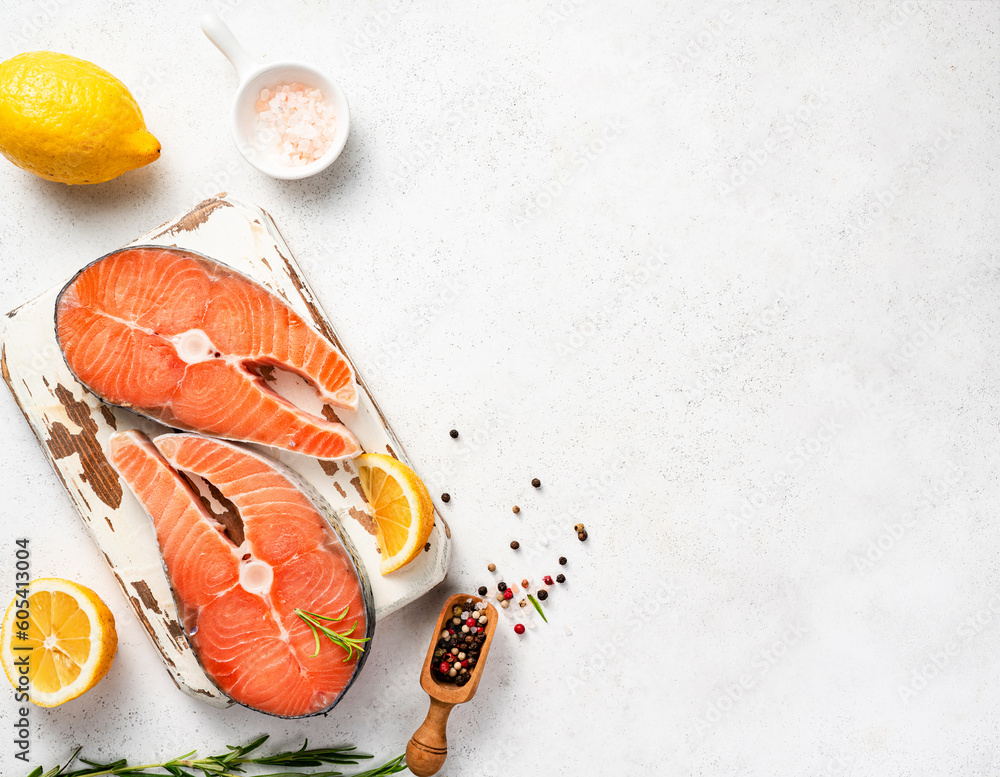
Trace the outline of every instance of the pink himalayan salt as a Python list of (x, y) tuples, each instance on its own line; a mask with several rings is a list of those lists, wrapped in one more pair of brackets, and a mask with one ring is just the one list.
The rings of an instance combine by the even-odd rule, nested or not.
[(336, 118), (332, 108), (325, 100), (322, 91), (297, 83), (279, 85), (269, 89), (262, 89), (255, 106), (257, 117), (255, 138), (259, 149), (281, 164), (292, 166), (301, 166), (316, 161), (331, 147), (336, 130)]

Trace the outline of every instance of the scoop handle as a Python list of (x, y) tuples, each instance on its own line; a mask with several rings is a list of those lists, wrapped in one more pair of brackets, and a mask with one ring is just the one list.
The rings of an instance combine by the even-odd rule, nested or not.
[(246, 51), (238, 41), (226, 23), (216, 14), (210, 13), (203, 16), (200, 21), (201, 29), (208, 38), (234, 66), (241, 81), (245, 79), (260, 63)]
[(454, 705), (431, 698), (428, 712), (424, 721), (411, 738), (406, 749), (406, 763), (411, 772), (418, 777), (429, 777), (435, 774), (442, 768), (447, 756), (447, 748), (446, 727), (449, 715)]

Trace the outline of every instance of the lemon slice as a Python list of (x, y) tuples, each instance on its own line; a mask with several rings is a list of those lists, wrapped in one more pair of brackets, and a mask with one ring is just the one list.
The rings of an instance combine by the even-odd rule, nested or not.
[(0, 631), (0, 658), (8, 678), (16, 690), (26, 692), (30, 701), (42, 707), (53, 707), (74, 699), (94, 687), (108, 673), (117, 649), (118, 640), (113, 614), (93, 590), (71, 581), (57, 578), (32, 580), (26, 587), (27, 598), (19, 594), (7, 609)]
[(385, 575), (397, 570), (412, 561), (422, 550), (431, 532), (434, 522), (434, 509), (427, 489), (411, 468), (391, 456), (380, 454), (363, 454), (356, 459), (361, 486), (372, 512), (376, 527), (376, 539), (381, 550), (380, 573)]

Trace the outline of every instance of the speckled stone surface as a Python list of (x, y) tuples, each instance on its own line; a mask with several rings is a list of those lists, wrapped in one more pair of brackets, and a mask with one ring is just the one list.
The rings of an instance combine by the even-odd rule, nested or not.
[[(52, 765), (80, 743), (91, 757), (148, 760), (271, 734), (276, 746), (353, 742), (382, 758), (400, 753), (427, 708), (416, 680), (435, 612), (447, 594), (494, 582), (485, 565), (493, 561), (507, 580), (566, 573), (547, 601), (549, 620), (517, 638), (509, 623), (497, 637), (475, 702), (452, 713), (447, 775), (718, 774), (992, 774), (1000, 761), (1000, 575), (997, 293), (1000, 289), (997, 74), (1000, 70), (1000, 4), (993, 2), (441, 2), (107, 2), (15, 0), (4, 6), (0, 55), (49, 48), (97, 61), (131, 86), (164, 150), (155, 165), (98, 187), (74, 189), (32, 178), (0, 159), (0, 310), (13, 308), (90, 261), (222, 189), (272, 214), (428, 485), (456, 533), (452, 572), (442, 588), (380, 624), (365, 673), (329, 717), (292, 723), (198, 704), (173, 688), (7, 392), (0, 393), (3, 428), (0, 579), (12, 595), (15, 537), (30, 537), (33, 575), (61, 575), (93, 585), (118, 614), (122, 648), (108, 678), (93, 692), (57, 710), (30, 710), (31, 764)], [(352, 102), (352, 133), (343, 157), (323, 176), (292, 184), (266, 179), (243, 162), (227, 135), (235, 73), (197, 28), (200, 13), (219, 9), (247, 48), (274, 60), (298, 57), (330, 71)], [(0, 692), (0, 774), (26, 774), (11, 742), (19, 704)], [(572, 529), (583, 520), (591, 539), (580, 545)]]

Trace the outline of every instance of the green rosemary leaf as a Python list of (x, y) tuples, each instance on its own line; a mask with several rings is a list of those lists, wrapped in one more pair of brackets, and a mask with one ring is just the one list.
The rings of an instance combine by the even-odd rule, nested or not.
[(547, 619), (542, 609), (540, 604), (533, 595), (529, 594), (526, 596), (543, 620), (543, 621), (547, 623)]
[(356, 619), (349, 630), (342, 632), (336, 632), (323, 624), (320, 620), (331, 621), (339, 621), (343, 619), (349, 610), (349, 605), (336, 617), (323, 616), (298, 608), (292, 612), (307, 624), (312, 631), (316, 641), (316, 650), (312, 657), (318, 655), (320, 648), (319, 632), (321, 632), (335, 644), (343, 649), (348, 653), (342, 661), (346, 662), (353, 658), (355, 651), (359, 654), (364, 652), (363, 643), (367, 642), (370, 638), (353, 638), (349, 636), (356, 630), (358, 623)]
[(305, 772), (294, 771), (296, 772), (284, 772), (270, 773), (259, 775), (255, 775), (255, 777), (341, 777), (344, 773), (340, 771)]
[(299, 750), (267, 757), (254, 759), (254, 763), (264, 765), (292, 766), (297, 767), (310, 767), (331, 764), (355, 765), (362, 759), (369, 759), (374, 756), (363, 753), (357, 753), (355, 747), (329, 748), (320, 748), (308, 749), (308, 739)]
[[(241, 746), (227, 746), (228, 752), (199, 759), (193, 758), (196, 750), (163, 762), (130, 766), (125, 758), (105, 763), (79, 758), (80, 748), (75, 749), (66, 763), (46, 771), (37, 766), (27, 777), (157, 777), (199, 777), (232, 777), (246, 773), (245, 765), (274, 766), (302, 769), (330, 764), (357, 765), (360, 760), (373, 758), (369, 754), (358, 752), (355, 746), (319, 748), (309, 748), (307, 739), (298, 750), (254, 756), (254, 752), (267, 740), (266, 736)], [(376, 768), (352, 777), (384, 777), (401, 771), (403, 761), (401, 756)], [(314, 772), (278, 772), (258, 777), (340, 777), (344, 772), (330, 770)], [(77, 758), (86, 768), (67, 771)]]
[(400, 755), (394, 759), (374, 769), (351, 776), (353, 777), (383, 777), (403, 771), (406, 767), (404, 755)]
[(269, 737), (269, 735), (263, 735), (257, 739), (243, 746), (227, 746), (232, 752), (238, 754), (239, 757), (244, 756), (257, 749), (265, 743)]

